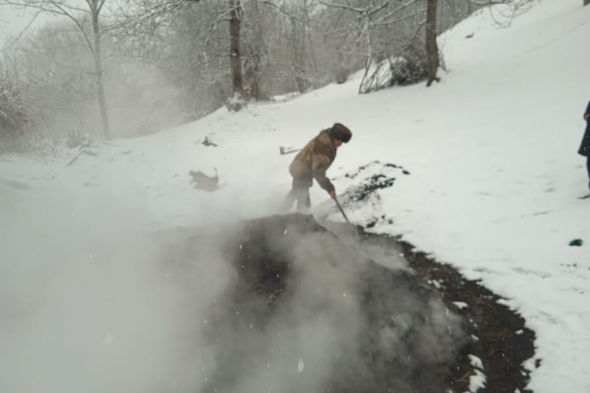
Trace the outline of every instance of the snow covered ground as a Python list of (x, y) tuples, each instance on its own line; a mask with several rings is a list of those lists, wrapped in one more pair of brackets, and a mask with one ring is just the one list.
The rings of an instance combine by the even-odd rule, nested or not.
[[(440, 37), (447, 69), (439, 84), (388, 89), (369, 95), (357, 96), (358, 77), (284, 102), (253, 104), (238, 114), (220, 110), (196, 122), (147, 137), (95, 144), (68, 166), (78, 151), (68, 151), (56, 157), (1, 156), (0, 166), (0, 392), (147, 392), (158, 386), (173, 386), (183, 392), (197, 380), (186, 350), (192, 313), (187, 316), (186, 305), (198, 309), (220, 289), (225, 271), (211, 262), (203, 262), (191, 302), (158, 267), (164, 243), (158, 233), (178, 228), (198, 227), (210, 231), (238, 220), (275, 214), (291, 183), (287, 168), (293, 155), (279, 155), (279, 146), (301, 147), (319, 131), (338, 120), (353, 130), (352, 142), (342, 147), (329, 173), (339, 193), (352, 183), (342, 175), (375, 160), (403, 166), (410, 174), (399, 174), (393, 187), (380, 191), (378, 204), (347, 206), (348, 217), (361, 225), (383, 215), (394, 220), (379, 220), (372, 231), (400, 235), (419, 249), (459, 268), (468, 278), (479, 279), (521, 313), (538, 336), (530, 388), (537, 392), (590, 392), (586, 363), (590, 349), (590, 224), (590, 200), (576, 199), (588, 191), (584, 159), (576, 154), (585, 124), (581, 116), (590, 96), (590, 52), (586, 49), (590, 30), (590, 7), (582, 7), (580, 0), (540, 0), (512, 19), (506, 9), (483, 10)], [(221, 188), (214, 192), (195, 190), (190, 183), (189, 170), (219, 175)], [(328, 196), (316, 186), (312, 189), (312, 203), (325, 202)], [(568, 246), (571, 239), (583, 239), (582, 247)], [(203, 146), (205, 136), (218, 146)]]

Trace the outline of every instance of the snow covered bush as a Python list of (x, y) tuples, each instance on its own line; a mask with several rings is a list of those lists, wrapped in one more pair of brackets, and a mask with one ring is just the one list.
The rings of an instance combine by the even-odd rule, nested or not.
[(22, 83), (13, 77), (6, 69), (2, 63), (0, 63), (0, 154), (4, 153), (19, 152), (17, 153), (33, 152), (44, 155), (48, 154), (51, 155), (56, 154), (58, 141), (55, 139), (34, 131), (34, 116), (31, 105), (27, 103), (26, 98), (30, 98), (30, 94), (25, 94), (25, 90)]
[(8, 139), (12, 139), (23, 135), (28, 124), (27, 112), (24, 105), (18, 85), (14, 83), (5, 75), (0, 74), (0, 140), (5, 144)]
[(379, 62), (375, 62), (366, 69), (359, 90), (361, 94), (370, 92), (397, 85), (405, 86), (417, 83), (426, 79), (427, 73), (425, 56), (422, 52), (416, 48), (409, 48), (400, 55), (390, 56)]
[(234, 95), (226, 100), (225, 105), (228, 111), (236, 112), (240, 110), (247, 105), (246, 99), (238, 93), (234, 93)]
[(84, 133), (79, 130), (70, 130), (66, 139), (66, 146), (71, 149), (79, 147), (83, 147), (88, 146), (92, 143), (89, 135)]

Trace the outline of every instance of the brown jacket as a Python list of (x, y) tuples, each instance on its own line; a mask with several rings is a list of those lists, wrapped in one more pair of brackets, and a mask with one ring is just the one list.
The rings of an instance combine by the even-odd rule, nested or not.
[(329, 134), (329, 128), (322, 131), (305, 146), (294, 158), (289, 168), (291, 174), (295, 179), (307, 181), (311, 184), (313, 178), (315, 178), (318, 184), (324, 189), (329, 192), (333, 191), (334, 187), (330, 180), (326, 177), (326, 171), (336, 157), (337, 148), (333, 146), (332, 138)]

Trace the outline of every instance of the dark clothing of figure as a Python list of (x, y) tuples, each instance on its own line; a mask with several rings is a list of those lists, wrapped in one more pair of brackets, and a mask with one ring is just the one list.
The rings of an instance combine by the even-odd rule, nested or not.
[(579, 154), (588, 157), (590, 157), (590, 102), (589, 102), (585, 112), (584, 114), (584, 118), (586, 119), (587, 124), (586, 128), (580, 147), (578, 151)]
[[(584, 117), (587, 123), (585, 131), (580, 147), (578, 151), (579, 154), (587, 157), (587, 169), (589, 178), (590, 180), (590, 102), (589, 102), (585, 112)], [(590, 182), (589, 187), (590, 189)]]

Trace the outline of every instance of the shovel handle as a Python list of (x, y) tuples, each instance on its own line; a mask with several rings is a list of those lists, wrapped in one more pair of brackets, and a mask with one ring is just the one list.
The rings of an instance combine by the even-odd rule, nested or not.
[(334, 196), (333, 198), (338, 208), (345, 220), (348, 224), (351, 224), (347, 216), (341, 206), (337, 198)]

